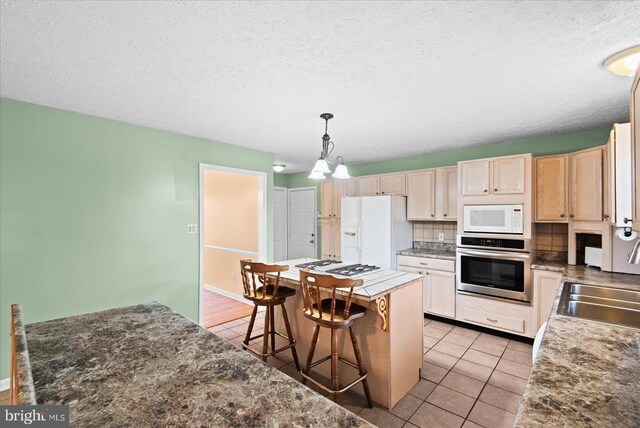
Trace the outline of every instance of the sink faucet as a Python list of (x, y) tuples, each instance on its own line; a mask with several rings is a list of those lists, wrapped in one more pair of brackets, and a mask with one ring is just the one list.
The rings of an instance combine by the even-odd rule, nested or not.
[(640, 264), (640, 239), (638, 239), (635, 244), (633, 249), (632, 250), (629, 254), (629, 256), (627, 262), (631, 264)]

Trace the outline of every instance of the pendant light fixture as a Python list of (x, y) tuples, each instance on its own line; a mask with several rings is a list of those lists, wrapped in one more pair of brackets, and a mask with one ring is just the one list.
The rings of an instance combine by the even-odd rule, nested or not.
[(623, 50), (611, 56), (604, 61), (603, 66), (609, 71), (617, 75), (630, 77), (634, 76), (637, 69), (640, 63), (640, 44)]
[(325, 120), (325, 132), (322, 138), (322, 150), (319, 157), (314, 166), (309, 176), (310, 179), (324, 179), (326, 178), (325, 174), (330, 174), (331, 170), (329, 166), (339, 162), (332, 176), (339, 179), (346, 179), (350, 178), (347, 167), (344, 165), (343, 156), (338, 156), (332, 161), (330, 156), (334, 148), (334, 143), (330, 141), (330, 137), (328, 134), (328, 120), (334, 117), (332, 113), (324, 113), (319, 116)]

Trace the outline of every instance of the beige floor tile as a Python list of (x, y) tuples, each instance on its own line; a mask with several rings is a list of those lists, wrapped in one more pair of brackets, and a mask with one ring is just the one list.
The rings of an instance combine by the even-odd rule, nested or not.
[(486, 385), (478, 399), (483, 402), (487, 403), (499, 408), (515, 414), (517, 410), (518, 405), (522, 398), (521, 395), (490, 385)]
[(459, 358), (467, 351), (467, 347), (456, 345), (448, 342), (440, 341), (431, 349)]
[(409, 392), (409, 394), (421, 400), (425, 400), (428, 396), (435, 388), (437, 384), (428, 380), (424, 379), (420, 379), (420, 380)]
[(438, 343), (439, 339), (427, 336), (423, 336), (424, 340), (424, 346), (430, 349)]
[(486, 383), (472, 378), (452, 371), (450, 371), (440, 383), (441, 385), (477, 399)]
[(505, 347), (509, 344), (510, 340), (502, 337), (486, 333), (481, 333), (481, 335), (477, 338), (481, 342), (490, 342), (492, 343), (504, 345)]
[(268, 357), (267, 362), (270, 365), (276, 368), (279, 368), (285, 365), (290, 363), (290, 360), (284, 358), (279, 354), (276, 356)]
[(531, 367), (526, 365), (521, 364), (505, 359), (501, 359), (496, 367), (496, 370), (519, 377), (524, 379), (528, 379), (531, 371)]
[(473, 349), (490, 354), (496, 356), (500, 357), (503, 353), (506, 348), (507, 344), (501, 344), (486, 340), (482, 340), (478, 339), (471, 345), (471, 349)]
[(248, 328), (248, 324), (246, 325), (242, 325), (231, 327), (227, 330), (229, 330), (233, 331), (239, 335), (245, 336), (247, 332)]
[(221, 337), (227, 340), (229, 340), (239, 336), (239, 334), (230, 329), (226, 329), (216, 333), (214, 333)]
[(224, 324), (227, 328), (229, 328), (237, 326), (248, 323), (248, 322), (242, 319), (238, 319), (236, 320), (230, 321)]
[(454, 327), (454, 325), (446, 323), (440, 321), (432, 320), (429, 324), (428, 326), (432, 328), (440, 329), (441, 330), (447, 332), (451, 331)]
[(448, 412), (433, 405), (425, 402), (421, 406), (414, 414), (409, 421), (410, 422), (421, 428), (458, 428), (462, 426), (464, 419), (452, 413)]
[(468, 418), (472, 422), (474, 422), (484, 427), (491, 428), (512, 428), (515, 421), (515, 415), (506, 411), (480, 401), (477, 401)]
[(508, 360), (516, 362), (520, 364), (532, 366), (532, 352), (524, 352), (516, 350), (512, 348), (507, 348), (501, 358)]
[(476, 338), (482, 333), (472, 329), (459, 326), (457, 326), (450, 332), (452, 333), (465, 336), (471, 337), (475, 339)]
[(423, 323), (425, 326), (431, 322), (431, 320), (427, 318), (425, 318)]
[(470, 421), (471, 420), (466, 420), (463, 425), (462, 428), (484, 428), (479, 425), (475, 423)]
[(515, 376), (499, 371), (495, 370), (492, 374), (488, 382), (490, 384), (512, 392), (518, 394), (522, 395), (525, 389), (528, 382), (527, 380), (519, 377)]
[(294, 363), (289, 363), (277, 368), (281, 371), (296, 380), (300, 382), (302, 381), (302, 377), (300, 373), (296, 368)]
[(384, 409), (375, 406), (372, 408), (365, 408), (357, 414), (359, 416), (373, 424), (379, 427), (400, 428), (404, 425), (405, 421)]
[(468, 349), (465, 353), (462, 358), (462, 359), (476, 363), (487, 367), (494, 368), (497, 364), (500, 359), (499, 357), (489, 354), (472, 349)]
[(447, 332), (437, 328), (431, 327), (431, 323), (423, 328), (423, 335), (426, 336), (439, 340), (443, 338), (447, 333)]
[(242, 336), (237, 336), (237, 337), (230, 339), (229, 342), (241, 349), (242, 349), (242, 343), (244, 339), (244, 337)]
[(406, 422), (404, 426), (401, 428), (420, 428), (415, 425), (409, 422)]
[(507, 347), (513, 349), (524, 352), (531, 352), (532, 350), (532, 345), (527, 343), (519, 342), (521, 341), (511, 340), (508, 345)]
[(347, 391), (347, 392), (340, 394), (338, 398), (338, 403), (339, 405), (356, 414), (368, 407), (368, 403), (365, 397), (358, 394), (352, 391)]
[(475, 399), (448, 388), (439, 385), (429, 396), (426, 401), (450, 412), (462, 417), (466, 417), (475, 403)]
[(438, 351), (434, 349), (432, 349), (426, 353), (424, 357), (424, 361), (447, 369), (451, 369), (457, 362), (458, 358)]
[(474, 363), (469, 361), (463, 360), (459, 360), (452, 370), (457, 373), (485, 382), (488, 380), (492, 372), (491, 368)]
[(405, 420), (409, 420), (415, 411), (419, 408), (423, 401), (411, 395), (407, 395), (401, 399), (390, 411), (397, 416), (398, 416)]
[(440, 367), (430, 363), (424, 363), (422, 367), (421, 376), (423, 378), (433, 382), (438, 383), (444, 378), (448, 371), (447, 369)]
[(223, 325), (217, 325), (215, 326), (208, 329), (208, 330), (214, 333), (217, 333), (226, 329), (227, 328)]
[(441, 340), (461, 346), (468, 347), (475, 341), (475, 337), (455, 333), (455, 330), (451, 330), (453, 331), (449, 333)]

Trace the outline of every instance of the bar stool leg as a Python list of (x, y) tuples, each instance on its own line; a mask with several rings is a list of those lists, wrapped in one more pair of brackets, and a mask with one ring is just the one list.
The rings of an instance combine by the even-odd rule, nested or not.
[(274, 315), (275, 309), (274, 305), (269, 307), (270, 311), (270, 315), (271, 333), (271, 346), (272, 352), (275, 352), (276, 347), (275, 340), (275, 317)]
[[(331, 331), (331, 373), (332, 389), (335, 391), (339, 389), (338, 374), (338, 337), (336, 329), (332, 328)], [(333, 398), (336, 403), (338, 398), (338, 393), (333, 393)]]
[(243, 343), (248, 346), (252, 331), (254, 326), (255, 320), (257, 313), (258, 306), (254, 304), (254, 309), (253, 309), (245, 339)]
[(270, 307), (266, 305), (265, 318), (264, 328), (263, 343), (263, 355), (262, 359), (265, 363), (267, 361), (268, 345), (269, 333)]
[[(307, 358), (306, 366), (304, 372), (307, 376), (310, 372), (311, 366), (317, 343), (319, 335), (320, 328), (319, 324), (316, 324), (314, 330), (310, 347), (309, 352)], [(307, 379), (303, 377), (302, 382), (306, 386)]]
[[(366, 372), (363, 366), (362, 357), (358, 344), (356, 336), (352, 326), (349, 326), (349, 330), (354, 352), (358, 367), (360, 376), (363, 376)], [(369, 408), (373, 407), (370, 395), (370, 391), (368, 383), (368, 379), (365, 378), (363, 381), (363, 388), (365, 393)]]
[(292, 334), (290, 325), (284, 303), (282, 303), (281, 306), (282, 313), (285, 325), (286, 332), (289, 339), (289, 344), (293, 345), (291, 349), (293, 357), (297, 370), (300, 371), (300, 366), (297, 354), (296, 347), (294, 343), (295, 341)]

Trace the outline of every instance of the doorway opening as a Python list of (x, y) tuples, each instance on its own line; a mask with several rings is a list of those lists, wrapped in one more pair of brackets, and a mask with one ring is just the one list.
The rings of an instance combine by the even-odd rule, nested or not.
[(200, 163), (199, 173), (200, 183), (199, 195), (200, 205), (200, 269), (199, 292), (199, 323), (208, 328), (250, 315), (254, 306), (243, 298), (243, 288), (240, 275), (240, 259), (267, 260), (267, 178), (265, 172), (245, 170)]

